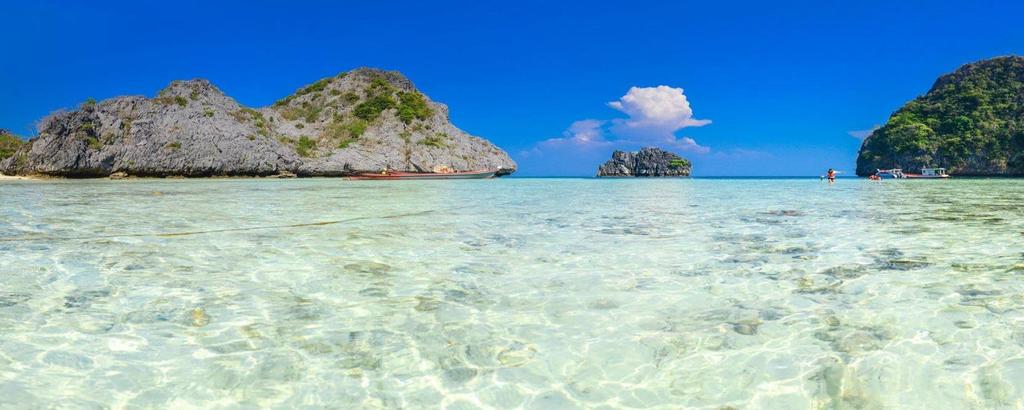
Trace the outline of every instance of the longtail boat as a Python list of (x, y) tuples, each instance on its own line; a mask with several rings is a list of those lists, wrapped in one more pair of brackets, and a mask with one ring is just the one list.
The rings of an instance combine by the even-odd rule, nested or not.
[(387, 171), (379, 173), (361, 173), (348, 178), (352, 180), (425, 180), (448, 179), (484, 179), (494, 177), (497, 171), (468, 171), (441, 173), (425, 173)]

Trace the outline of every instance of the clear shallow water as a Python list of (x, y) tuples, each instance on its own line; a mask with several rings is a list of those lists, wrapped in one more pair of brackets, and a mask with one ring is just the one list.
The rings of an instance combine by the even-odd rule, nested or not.
[(508, 179), (484, 181), (389, 183), (299, 179), (275, 180), (3, 181), (0, 190), (0, 407), (51, 406), (217, 406), (474, 407), (917, 408), (1020, 408), (1024, 398), (1024, 182), (1014, 180), (889, 181), (842, 180), (832, 187), (817, 180), (602, 180)]

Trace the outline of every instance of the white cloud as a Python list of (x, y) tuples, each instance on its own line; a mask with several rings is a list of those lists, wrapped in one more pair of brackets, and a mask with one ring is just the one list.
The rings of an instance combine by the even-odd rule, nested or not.
[(703, 154), (710, 152), (710, 148), (700, 145), (691, 137), (676, 137), (675, 133), (684, 128), (704, 126), (712, 121), (693, 118), (693, 112), (682, 88), (676, 88), (662, 85), (655, 87), (632, 87), (618, 101), (608, 102), (609, 106), (624, 113), (628, 117), (609, 120), (587, 119), (575, 121), (558, 137), (539, 142), (533, 148), (519, 153), (523, 157), (576, 157), (593, 153), (610, 148), (626, 149), (644, 146), (656, 146), (671, 150)]
[(602, 128), (606, 122), (602, 120), (590, 119), (586, 119), (573, 122), (563, 134), (564, 137), (581, 144), (598, 143), (604, 142), (604, 133)]
[(586, 119), (573, 122), (562, 134), (562, 137), (556, 138), (551, 138), (540, 142), (532, 151), (538, 151), (539, 149), (555, 147), (572, 146), (580, 148), (587, 148), (597, 146), (609, 145), (611, 143), (604, 138), (604, 127), (607, 121), (592, 119)]
[(631, 87), (627, 93), (617, 101), (609, 102), (609, 106), (626, 114), (630, 118), (613, 120), (611, 130), (616, 136), (640, 144), (666, 145), (690, 152), (705, 153), (710, 151), (709, 147), (702, 146), (690, 137), (676, 138), (675, 133), (683, 128), (704, 126), (711, 123), (711, 120), (696, 119), (682, 88), (663, 86), (653, 87)]
[(694, 119), (692, 110), (682, 88), (675, 88), (662, 85), (655, 87), (631, 87), (627, 93), (617, 101), (609, 102), (609, 106), (627, 114), (630, 118), (622, 122), (624, 126), (634, 128), (652, 128), (675, 131), (685, 127), (697, 127), (709, 124), (711, 120), (700, 120)]
[(702, 154), (710, 153), (710, 148), (705, 146), (700, 145), (693, 139), (689, 137), (683, 137), (677, 139), (673, 137), (672, 140), (666, 141), (665, 145), (671, 148), (675, 148), (684, 151)]
[(849, 135), (860, 140), (863, 140), (870, 136), (873, 132), (880, 128), (880, 125), (876, 124), (872, 128), (865, 130), (858, 130), (848, 131), (848, 135)]
[(546, 139), (538, 143), (532, 148), (521, 152), (520, 155), (524, 157), (543, 155), (545, 152), (564, 151), (577, 151), (588, 150), (592, 148), (609, 146), (613, 143), (605, 139), (605, 133), (604, 128), (607, 122), (602, 120), (590, 119), (574, 121), (562, 134), (562, 137)]

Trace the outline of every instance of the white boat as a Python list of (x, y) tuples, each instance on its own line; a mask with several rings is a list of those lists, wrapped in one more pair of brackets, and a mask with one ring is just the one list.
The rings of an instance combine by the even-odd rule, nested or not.
[(901, 169), (895, 168), (893, 169), (888, 169), (884, 170), (882, 169), (878, 169), (875, 175), (882, 179), (901, 179), (906, 178), (906, 176)]
[(915, 173), (906, 173), (901, 169), (895, 168), (893, 169), (885, 169), (887, 170), (878, 169), (875, 175), (881, 179), (941, 179), (950, 177), (946, 172), (945, 168), (923, 168), (919, 174)]
[(937, 179), (948, 178), (950, 177), (946, 172), (945, 168), (923, 168), (920, 174), (906, 174), (906, 178), (917, 179)]

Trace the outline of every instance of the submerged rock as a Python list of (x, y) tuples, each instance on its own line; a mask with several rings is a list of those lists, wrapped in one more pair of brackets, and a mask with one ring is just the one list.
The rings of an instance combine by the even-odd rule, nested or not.
[(611, 159), (599, 167), (597, 177), (672, 177), (689, 176), (691, 171), (691, 162), (673, 153), (652, 147), (648, 147), (635, 152), (614, 151)]
[(88, 100), (75, 110), (58, 112), (40, 121), (38, 136), (22, 145), (4, 144), (0, 158), (0, 172), (5, 174), (71, 177), (146, 176), (158, 177), (255, 176), (341, 176), (363, 171), (376, 172), (386, 169), (424, 173), (442, 167), (458, 171), (497, 170), (499, 175), (514, 173), (516, 165), (505, 152), (483, 139), (469, 135), (449, 122), (447, 106), (429, 100), (406, 78), (398, 72), (363, 68), (320, 80), (267, 107), (255, 109), (242, 106), (206, 80), (175, 81), (153, 98), (126, 96), (100, 101)]
[(190, 311), (190, 324), (195, 327), (202, 327), (207, 325), (210, 321), (210, 316), (201, 307), (197, 307)]

